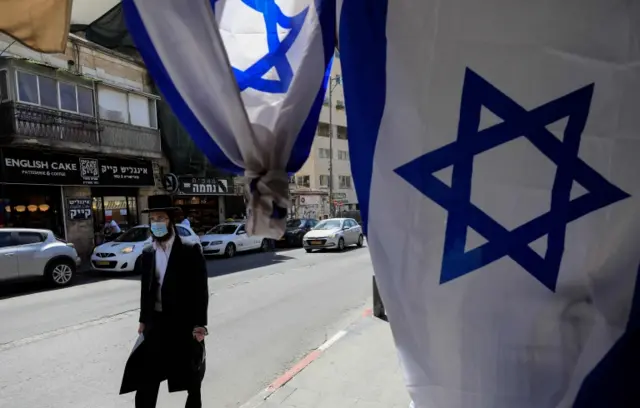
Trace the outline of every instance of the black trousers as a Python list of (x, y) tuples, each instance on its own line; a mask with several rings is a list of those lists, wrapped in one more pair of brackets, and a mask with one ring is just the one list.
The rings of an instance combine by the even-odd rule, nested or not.
[[(135, 408), (155, 408), (157, 401), (160, 384), (160, 382), (155, 383), (150, 383), (141, 388), (136, 392), (135, 401)], [(188, 391), (188, 395), (185, 408), (202, 408), (201, 391), (199, 386), (198, 388)]]
[[(143, 385), (139, 387), (135, 397), (135, 408), (156, 408), (160, 384), (167, 379), (166, 363), (165, 356), (172, 351), (165, 341), (169, 335), (162, 313), (155, 312), (153, 316), (150, 331), (145, 333), (148, 342), (149, 352), (147, 356), (147, 366), (153, 374), (153, 378), (148, 378)], [(202, 406), (200, 383), (188, 390), (188, 397), (186, 403), (185, 408), (201, 408)]]

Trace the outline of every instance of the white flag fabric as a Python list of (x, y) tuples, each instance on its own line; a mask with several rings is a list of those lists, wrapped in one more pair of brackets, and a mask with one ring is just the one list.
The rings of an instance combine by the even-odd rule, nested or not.
[(335, 39), (335, 1), (318, 0), (124, 0), (123, 5), (130, 32), (153, 78), (167, 101), (197, 145), (214, 165), (227, 170), (244, 173), (250, 181), (248, 188), (247, 233), (277, 238), (284, 232), (286, 211), (289, 206), (287, 172), (296, 172), (308, 158), (323, 101)]
[(640, 46), (639, 2), (616, 0), (537, 2), (521, 0), (344, 0), (340, 10), (339, 38), (349, 132), (351, 165), (375, 270), (400, 355), (409, 391), (417, 408), (523, 408), (640, 406), (628, 398), (636, 389), (640, 308), (637, 280), (640, 257), (640, 114)]

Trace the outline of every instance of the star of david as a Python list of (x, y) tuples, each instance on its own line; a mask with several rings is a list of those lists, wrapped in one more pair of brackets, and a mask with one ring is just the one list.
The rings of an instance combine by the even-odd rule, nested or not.
[[(471, 70), (467, 68), (463, 87), (457, 140), (422, 156), (396, 169), (396, 173), (426, 196), (448, 211), (448, 216), (440, 280), (441, 285), (483, 267), (504, 257), (509, 257), (551, 291), (555, 291), (565, 245), (566, 228), (569, 223), (630, 196), (612, 184), (578, 157), (581, 136), (586, 124), (594, 88), (592, 84), (528, 111)], [(551, 197), (550, 211), (512, 230), (508, 230), (470, 202), (474, 156), (524, 136), (557, 166)], [(504, 121), (479, 132), (481, 109), (483, 105)], [(479, 247), (465, 252), (468, 226), (485, 238), (487, 242)], [(568, 122), (561, 141), (544, 127), (566, 117)], [(528, 245), (547, 234), (547, 249), (544, 257), (535, 252)], [(435, 177), (433, 173), (453, 165), (451, 187)], [(571, 188), (574, 181), (582, 185), (588, 193), (571, 200)]]
[[(269, 52), (244, 71), (236, 68), (232, 68), (241, 92), (249, 88), (268, 93), (287, 93), (293, 79), (293, 70), (287, 58), (286, 54), (298, 37), (307, 15), (309, 7), (292, 17), (286, 16), (274, 0), (241, 0), (245, 5), (263, 14), (265, 24), (268, 48)], [(277, 72), (279, 80), (262, 78), (272, 67)], [(278, 26), (290, 30), (281, 42), (278, 35)]]

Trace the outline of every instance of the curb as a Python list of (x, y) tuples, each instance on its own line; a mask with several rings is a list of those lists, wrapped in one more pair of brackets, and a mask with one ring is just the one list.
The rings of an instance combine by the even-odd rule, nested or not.
[(347, 329), (341, 330), (321, 345), (316, 349), (312, 351), (281, 376), (274, 381), (266, 388), (240, 407), (241, 408), (257, 408), (266, 400), (316, 360), (327, 350), (348, 334), (349, 328), (355, 324), (363, 318), (370, 317), (374, 314), (372, 309), (365, 309), (362, 316), (351, 323)]

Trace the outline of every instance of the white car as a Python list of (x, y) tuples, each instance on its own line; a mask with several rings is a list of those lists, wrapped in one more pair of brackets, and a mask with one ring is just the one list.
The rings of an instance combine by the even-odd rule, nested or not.
[(344, 250), (346, 246), (355, 245), (362, 248), (364, 241), (364, 237), (361, 226), (353, 219), (349, 218), (334, 218), (320, 221), (315, 227), (304, 235), (303, 240), (303, 246), (308, 253), (316, 249), (337, 249), (340, 251)]
[(248, 236), (245, 228), (245, 224), (241, 222), (230, 222), (218, 225), (210, 230), (204, 235), (200, 237), (203, 253), (205, 255), (223, 255), (229, 258), (233, 257), (238, 252), (260, 249), (264, 251), (269, 249), (269, 242), (266, 238), (258, 236)]
[(2, 228), (0, 232), (0, 280), (43, 276), (52, 284), (60, 287), (69, 285), (75, 275), (77, 268), (80, 264), (80, 259), (73, 245), (61, 239), (55, 237), (54, 233), (50, 230), (36, 229)]
[[(140, 225), (130, 229), (111, 242), (100, 245), (95, 248), (91, 257), (92, 269), (102, 271), (127, 272), (132, 272), (135, 267), (135, 263), (145, 247), (152, 244), (152, 240), (150, 230), (148, 225)], [(201, 249), (199, 240), (197, 234), (188, 226), (179, 224), (175, 226), (179, 236), (183, 242), (198, 246)]]

